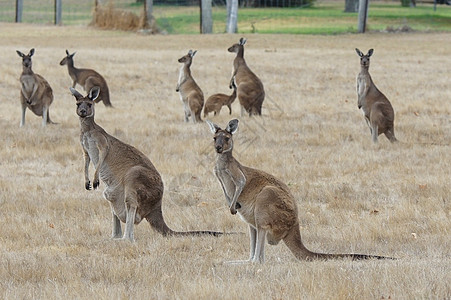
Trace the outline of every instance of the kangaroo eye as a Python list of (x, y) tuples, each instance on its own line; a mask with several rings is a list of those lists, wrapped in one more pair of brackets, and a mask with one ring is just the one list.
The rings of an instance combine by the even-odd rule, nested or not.
[(91, 103), (90, 103), (87, 104), (90, 109), (92, 105)]
[(226, 136), (225, 141), (228, 142), (230, 138), (228, 136), (227, 138)]
[(81, 103), (76, 103), (77, 107), (79, 107)]

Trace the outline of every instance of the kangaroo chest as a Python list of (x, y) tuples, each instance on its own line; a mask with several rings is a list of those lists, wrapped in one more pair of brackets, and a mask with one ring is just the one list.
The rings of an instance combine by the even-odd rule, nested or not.
[(226, 169), (215, 168), (215, 174), (220, 182), (226, 195), (227, 204), (230, 205), (236, 190), (236, 187), (230, 175), (226, 170)]
[(33, 91), (36, 81), (33, 75), (22, 75), (20, 79), (21, 79), (22, 85), (22, 90), (25, 96), (28, 98), (30, 97)]
[(86, 152), (88, 152), (90, 159), (96, 167), (97, 163), (98, 165), (99, 157), (99, 150), (97, 146), (96, 141), (92, 138), (90, 133), (88, 132), (83, 134), (81, 138), (81, 142), (82, 146)]
[(363, 74), (359, 74), (357, 78), (358, 94), (360, 97), (364, 97), (370, 85), (370, 81), (368, 76)]

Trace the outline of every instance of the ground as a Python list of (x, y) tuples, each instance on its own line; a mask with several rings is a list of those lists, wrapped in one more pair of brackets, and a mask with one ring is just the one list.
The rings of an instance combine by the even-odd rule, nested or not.
[[(390, 256), (398, 260), (353, 262), (349, 260), (298, 262), (283, 243), (266, 247), (266, 263), (262, 265), (229, 266), (223, 261), (249, 258), (247, 226), (236, 216), (230, 215), (219, 183), (213, 173), (215, 155), (208, 124), (183, 123), (183, 106), (175, 90), (180, 65), (176, 60), (190, 49), (198, 50), (191, 67), (193, 76), (207, 97), (214, 93), (232, 93), (228, 88), (234, 55), (225, 50), (242, 36), (228, 34), (147, 36), (130, 33), (95, 30), (83, 26), (65, 27), (1, 24), (0, 125), (2, 129), (0, 184), (0, 280), (1, 299), (58, 299), (62, 297), (84, 299), (146, 299), (386, 299), (451, 298), (451, 222), (450, 181), (451, 141), (449, 69), (451, 58), (444, 42), (451, 39), (450, 33), (380, 33), (329, 36), (275, 35), (248, 35), (245, 53), (246, 62), (264, 83), (266, 94), (262, 118), (240, 117), (238, 100), (234, 103), (232, 116), (223, 108), (220, 116), (208, 118), (222, 127), (232, 118), (240, 118), (240, 126), (235, 138), (235, 155), (242, 164), (270, 172), (288, 184), (298, 202), (301, 232), (305, 244), (310, 250), (333, 253), (363, 253)], [(136, 227), (134, 244), (110, 240), (111, 228), (110, 208), (102, 196), (103, 182), (95, 192), (84, 190), (83, 159), (74, 99), (68, 90), (72, 83), (65, 67), (58, 65), (67, 50), (76, 53), (74, 60), (77, 67), (93, 68), (103, 75), (109, 84), (113, 109), (96, 105), (96, 121), (109, 133), (141, 150), (153, 161), (165, 183), (163, 212), (167, 223), (174, 230), (216, 230), (239, 233), (216, 238), (162, 237), (144, 221)], [(381, 135), (377, 146), (372, 144), (370, 132), (357, 106), (355, 78), (359, 71), (359, 59), (355, 47), (365, 51), (374, 48), (370, 69), (374, 82), (392, 103), (395, 111), (395, 133), (400, 142), (394, 145)], [(26, 127), (20, 128), (19, 79), (22, 63), (15, 50), (27, 52), (34, 47), (33, 70), (45, 77), (53, 88), (55, 99), (50, 109), (51, 119), (59, 124), (42, 128), (40, 119), (27, 110)]]

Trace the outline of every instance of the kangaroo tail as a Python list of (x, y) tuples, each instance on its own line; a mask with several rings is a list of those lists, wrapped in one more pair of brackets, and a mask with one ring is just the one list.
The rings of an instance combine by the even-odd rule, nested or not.
[(180, 232), (174, 231), (168, 227), (164, 220), (162, 215), (161, 210), (154, 210), (150, 216), (146, 217), (146, 220), (150, 223), (151, 227), (160, 233), (164, 236), (200, 236), (204, 235), (219, 236), (225, 233), (213, 231), (192, 231)]
[(297, 259), (302, 260), (323, 260), (345, 258), (350, 258), (353, 260), (378, 259), (396, 259), (394, 258), (381, 256), (361, 254), (335, 254), (319, 253), (313, 252), (307, 249), (303, 244), (301, 238), (300, 232), (298, 226), (294, 226), (292, 228), (284, 239), (285, 243)]

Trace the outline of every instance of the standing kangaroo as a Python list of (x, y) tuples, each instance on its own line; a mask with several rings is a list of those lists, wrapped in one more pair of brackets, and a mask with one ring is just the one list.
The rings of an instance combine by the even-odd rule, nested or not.
[(74, 66), (74, 62), (73, 58), (75, 54), (75, 52), (71, 54), (66, 49), (66, 56), (60, 61), (60, 65), (67, 65), (69, 74), (73, 81), (72, 88), (75, 88), (77, 83), (83, 87), (86, 92), (90, 91), (94, 86), (100, 87), (100, 93), (97, 99), (96, 98), (96, 103), (103, 101), (104, 105), (108, 107), (112, 107), (110, 100), (109, 89), (105, 79), (97, 72), (91, 69), (79, 69)]
[(383, 93), (378, 90), (369, 73), (370, 57), (373, 53), (374, 49), (370, 49), (365, 56), (360, 50), (356, 48), (355, 50), (360, 57), (360, 64), (361, 68), (357, 78), (358, 109), (362, 109), (367, 125), (369, 126), (373, 142), (377, 143), (378, 139), (378, 135), (384, 133), (391, 143), (398, 142), (394, 134), (394, 111), (392, 105)]
[(17, 50), (16, 51), (18, 55), (22, 58), (22, 62), (23, 70), (20, 77), (21, 87), (21, 91), (20, 95), (22, 112), (21, 117), (20, 127), (25, 126), (25, 115), (27, 106), (36, 116), (42, 116), (42, 126), (46, 126), (46, 124), (53, 124), (49, 115), (49, 108), (53, 101), (53, 92), (48, 82), (40, 75), (32, 71), (32, 57), (36, 49), (32, 48), (27, 55)]
[(298, 260), (326, 259), (346, 257), (354, 259), (368, 259), (373, 258), (382, 259), (387, 257), (357, 254), (329, 254), (312, 252), (305, 247), (301, 239), (296, 201), (286, 185), (275, 177), (265, 172), (241, 165), (233, 156), (233, 136), (238, 128), (238, 120), (234, 119), (229, 122), (225, 130), (207, 120), (209, 126), (214, 135), (214, 146), (217, 153), (217, 158), (214, 171), (221, 185), (232, 214), (238, 214), (249, 225), (250, 237), (250, 258), (246, 261), (233, 261), (229, 263), (264, 262), (264, 252), (265, 238), (271, 246), (283, 241)]
[(201, 89), (197, 84), (191, 74), (190, 67), (192, 63), (192, 60), (197, 51), (189, 50), (188, 54), (178, 59), (178, 62), (183, 64), (180, 70), (178, 83), (175, 91), (180, 93), (180, 98), (184, 105), (185, 118), (185, 122), (189, 122), (189, 117), (191, 117), (194, 123), (198, 122), (202, 122), (201, 116), (201, 112), (204, 104), (204, 97), (203, 93)]
[(236, 97), (236, 86), (234, 82), (232, 82), (233, 88), (233, 93), (230, 95), (223, 94), (221, 93), (215, 94), (210, 96), (205, 103), (204, 112), (204, 118), (206, 118), (210, 112), (214, 112), (214, 116), (219, 115), (222, 106), (227, 106), (229, 109), (229, 114), (233, 113), (232, 112), (231, 104), (235, 101)]
[[(103, 193), (104, 198), (110, 202), (112, 214), (112, 238), (134, 241), (134, 224), (138, 224), (145, 218), (153, 228), (163, 235), (198, 235), (205, 234), (217, 236), (221, 232), (205, 231), (175, 232), (168, 227), (163, 218), (162, 211), (163, 183), (160, 175), (152, 163), (145, 155), (135, 148), (122, 142), (109, 134), (94, 121), (94, 103), (100, 92), (99, 87), (95, 87), (90, 90), (88, 95), (84, 98), (76, 89), (70, 88), (72, 94), (76, 99), (77, 113), (79, 117), (81, 130), (80, 141), (84, 152), (85, 164), (84, 170), (85, 178), (85, 189), (90, 190), (92, 186), (95, 190), (99, 185), (99, 178), (105, 183), (106, 187)], [(92, 184), (89, 178), (89, 167), (91, 160), (95, 168), (94, 178)], [(121, 221), (126, 223), (124, 235), (122, 235)]]
[(241, 107), (241, 116), (243, 116), (245, 110), (250, 116), (255, 115), (261, 115), (262, 105), (265, 97), (265, 93), (263, 85), (261, 81), (250, 69), (247, 65), (244, 58), (244, 46), (247, 40), (241, 37), (239, 43), (235, 44), (228, 48), (228, 52), (235, 53), (237, 54), (233, 62), (233, 71), (229, 87), (232, 88), (233, 81), (237, 87), (237, 94)]

